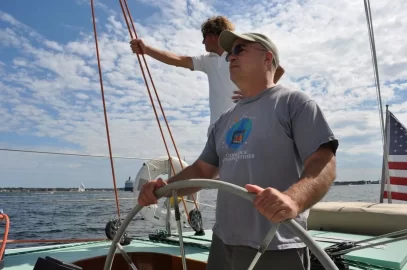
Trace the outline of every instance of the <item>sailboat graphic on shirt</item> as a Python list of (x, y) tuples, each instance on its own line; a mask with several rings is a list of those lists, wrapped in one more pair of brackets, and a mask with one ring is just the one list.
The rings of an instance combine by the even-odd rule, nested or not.
[(242, 129), (244, 130), (238, 130), (234, 131), (232, 138), (231, 144), (241, 144), (243, 140), (244, 135), (246, 131), (246, 130)]
[(236, 149), (240, 148), (247, 140), (251, 132), (252, 128), (252, 120), (248, 118), (242, 118), (232, 126), (229, 130), (226, 135), (226, 144), (230, 147), (228, 148)]

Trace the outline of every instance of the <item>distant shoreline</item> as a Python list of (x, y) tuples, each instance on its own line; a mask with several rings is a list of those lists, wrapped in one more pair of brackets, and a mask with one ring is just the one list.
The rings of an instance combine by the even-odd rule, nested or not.
[(343, 185), (358, 185), (375, 184), (380, 184), (380, 180), (373, 181), (369, 180), (360, 180), (358, 181), (338, 181), (333, 183), (334, 186)]
[[(77, 187), (65, 188), (34, 188), (14, 187), (0, 187), (0, 193), (3, 192), (78, 192), (78, 188)], [(340, 186), (359, 185), (376, 184), (380, 184), (380, 180), (375, 181), (365, 180), (361, 180), (359, 181), (338, 181), (333, 183), (333, 186)], [(114, 188), (86, 188), (86, 192), (101, 192), (114, 191)], [(124, 188), (118, 188), (118, 191), (124, 191)]]
[[(3, 192), (79, 192), (77, 187), (73, 188), (25, 188), (21, 187), (15, 188), (8, 187), (4, 188), (0, 188), (0, 193)], [(114, 191), (114, 189), (112, 188), (85, 188), (87, 189), (83, 192), (93, 192), (110, 191)], [(118, 191), (124, 191), (124, 188), (118, 188)]]

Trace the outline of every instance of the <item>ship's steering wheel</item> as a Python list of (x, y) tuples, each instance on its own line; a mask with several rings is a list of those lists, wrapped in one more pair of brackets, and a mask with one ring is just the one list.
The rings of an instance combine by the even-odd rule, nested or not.
[[(194, 188), (217, 189), (230, 192), (252, 202), (255, 196), (255, 194), (247, 192), (247, 190), (239, 186), (221, 181), (215, 181), (211, 179), (189, 179), (191, 180), (178, 181), (167, 185), (156, 190), (155, 194), (158, 199), (169, 193), (171, 191), (175, 191), (180, 189), (194, 187)], [(298, 223), (293, 220), (287, 220), (281, 223), (289, 228), (292, 232), (302, 240), (313, 253), (326, 270), (338, 270), (338, 268), (324, 250), (320, 248), (316, 242), (312, 238)], [(119, 243), (130, 222), (143, 207), (137, 204), (126, 217), (119, 228), (112, 242), (105, 261), (104, 270), (111, 270), (114, 256), (116, 252), (116, 248), (119, 248), (126, 260), (130, 263), (127, 255), (118, 243)], [(265, 250), (271, 241), (280, 224), (273, 226), (263, 242), (249, 269), (253, 269), (254, 265)], [(180, 238), (180, 245), (184, 269), (186, 269), (185, 256), (181, 232), (179, 232)], [(133, 268), (135, 268), (133, 263)]]

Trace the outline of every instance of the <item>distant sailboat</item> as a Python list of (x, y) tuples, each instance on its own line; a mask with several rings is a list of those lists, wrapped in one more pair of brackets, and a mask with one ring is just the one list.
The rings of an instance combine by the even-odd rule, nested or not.
[(83, 183), (81, 183), (78, 188), (78, 192), (84, 192), (85, 191), (85, 187)]

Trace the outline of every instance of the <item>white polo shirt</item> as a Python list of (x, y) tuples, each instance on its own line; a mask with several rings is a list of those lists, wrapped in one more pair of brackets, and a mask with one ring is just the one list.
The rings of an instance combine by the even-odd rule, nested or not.
[(235, 104), (232, 99), (233, 92), (239, 89), (230, 79), (229, 64), (225, 59), (227, 53), (225, 52), (220, 56), (215, 53), (208, 53), (192, 57), (194, 71), (201, 71), (207, 74), (209, 85), (209, 97), (210, 119), (210, 127), (213, 125), (223, 112), (235, 106)]

